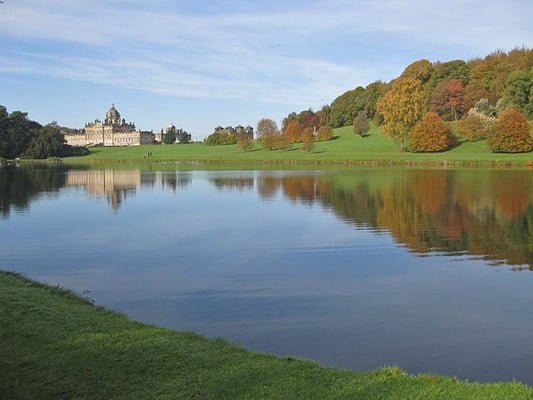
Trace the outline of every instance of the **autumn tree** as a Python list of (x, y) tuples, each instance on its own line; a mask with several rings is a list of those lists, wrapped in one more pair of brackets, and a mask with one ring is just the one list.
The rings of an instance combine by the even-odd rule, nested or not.
[(289, 142), (291, 143), (295, 143), (301, 141), (302, 133), (303, 133), (303, 129), (299, 122), (297, 120), (293, 119), (287, 125), (283, 133), (286, 137)]
[(237, 143), (240, 149), (244, 151), (252, 150), (253, 146), (253, 141), (250, 135), (244, 134), (242, 134), (238, 136), (238, 138)]
[(353, 130), (355, 134), (360, 136), (363, 137), (366, 135), (370, 128), (370, 123), (368, 119), (367, 115), (365, 111), (360, 111), (355, 119), (354, 118), (353, 125)]
[(450, 79), (440, 85), (432, 95), (430, 102), (430, 110), (437, 113), (442, 116), (450, 115), (452, 120), (457, 121), (458, 117), (465, 111), (464, 86), (461, 80), (457, 79)]
[(529, 123), (525, 115), (514, 109), (509, 108), (501, 112), (495, 124), (494, 132), (489, 138), (489, 145), (492, 152), (505, 153), (511, 153), (528, 152), (533, 150), (533, 138), (530, 133)]
[(311, 128), (305, 128), (301, 136), (302, 142), (301, 149), (308, 152), (312, 151), (314, 147), (314, 143), (315, 137)]
[(318, 139), (322, 141), (326, 141), (332, 139), (333, 135), (333, 131), (331, 127), (326, 125), (324, 125), (319, 128), (317, 133)]
[(457, 134), (463, 138), (471, 142), (474, 142), (486, 136), (488, 132), (486, 131), (484, 122), (478, 115), (474, 114), (469, 114), (457, 122), (455, 129)]
[(257, 136), (260, 138), (267, 135), (277, 133), (279, 130), (277, 125), (276, 122), (270, 119), (262, 118), (258, 123), (256, 133), (257, 131)]
[(428, 112), (414, 127), (409, 137), (409, 150), (413, 152), (438, 152), (447, 150), (453, 145), (454, 141), (453, 135), (451, 133), (448, 126), (437, 113), (432, 112)]
[(420, 81), (413, 78), (408, 77), (406, 78), (400, 78), (392, 82), (391, 90), (379, 99), (377, 105), (377, 110), (381, 115), (384, 121), (383, 129), (385, 133), (399, 143), (403, 151), (409, 131), (416, 122), (421, 118), (423, 111), (422, 85)]
[(434, 69), (433, 65), (430, 61), (426, 59), (422, 59), (414, 62), (407, 66), (400, 76), (401, 77), (407, 78), (407, 77), (416, 79), (422, 82), (422, 83), (426, 83), (431, 77)]

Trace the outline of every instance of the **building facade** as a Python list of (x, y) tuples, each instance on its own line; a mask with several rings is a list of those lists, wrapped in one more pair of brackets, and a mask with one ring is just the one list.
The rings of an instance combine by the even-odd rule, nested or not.
[(217, 126), (214, 130), (215, 133), (225, 133), (237, 135), (246, 135), (253, 139), (254, 131), (252, 127), (250, 126), (244, 127), (240, 125), (239, 125), (235, 127), (229, 126), (227, 127)]
[(65, 135), (65, 139), (69, 145), (76, 146), (131, 146), (154, 143), (155, 137), (153, 133), (137, 130), (134, 123), (127, 123), (121, 116), (113, 104), (106, 114), (105, 120), (102, 122), (98, 119), (91, 123), (87, 123), (81, 133), (77, 134), (69, 134)]

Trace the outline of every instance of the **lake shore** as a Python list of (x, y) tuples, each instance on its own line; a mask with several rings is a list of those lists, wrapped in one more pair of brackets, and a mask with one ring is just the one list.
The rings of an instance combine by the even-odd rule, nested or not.
[(350, 127), (335, 129), (333, 140), (315, 142), (314, 149), (308, 152), (300, 150), (300, 143), (293, 144), (291, 148), (284, 150), (264, 150), (256, 140), (252, 150), (244, 151), (235, 145), (208, 146), (202, 143), (196, 143), (184, 145), (148, 145), (129, 147), (91, 147), (89, 156), (64, 158), (63, 162), (70, 164), (83, 163), (160, 163), (171, 162), (226, 165), (243, 164), (290, 166), (294, 165), (343, 167), (348, 166), (418, 166), (439, 168), (458, 167), (498, 168), (528, 167), (533, 168), (533, 153), (504, 154), (490, 152), (486, 139), (475, 142), (463, 142), (449, 151), (438, 153), (418, 153), (402, 152), (392, 140), (385, 136), (379, 127), (373, 126), (368, 136), (363, 138), (356, 136)]
[(276, 357), (245, 350), (220, 339), (209, 340), (192, 333), (172, 331), (132, 321), (123, 315), (94, 305), (90, 300), (81, 298), (71, 292), (39, 283), (8, 272), (0, 272), (0, 334), (3, 344), (0, 348), (0, 390), (9, 398), (38, 398), (42, 399), (73, 398), (107, 399), (112, 398), (195, 398), (270, 399), (274, 398), (309, 399), (394, 399), (398, 398), (421, 399), (527, 399), (533, 398), (533, 388), (519, 383), (500, 383), (490, 384), (470, 383), (451, 378), (429, 375), (410, 376), (395, 366), (364, 373), (324, 368), (310, 361)]

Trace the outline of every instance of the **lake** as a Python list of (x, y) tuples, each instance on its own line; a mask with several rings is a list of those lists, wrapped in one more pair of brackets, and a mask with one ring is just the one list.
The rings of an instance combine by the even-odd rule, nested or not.
[(411, 373), (428, 372), (481, 381), (518, 380), (533, 385), (533, 172), (517, 170), (473, 170), (357, 169), (346, 171), (202, 171), (152, 170), (149, 165), (135, 168), (0, 167), (0, 267), (49, 283), (69, 288), (134, 319), (178, 330), (191, 330), (210, 337), (222, 337), (250, 349), (314, 360), (322, 365), (365, 371), (395, 364)]

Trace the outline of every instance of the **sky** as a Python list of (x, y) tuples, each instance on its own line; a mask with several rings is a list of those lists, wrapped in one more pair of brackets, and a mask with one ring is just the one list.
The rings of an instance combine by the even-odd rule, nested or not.
[(205, 137), (218, 125), (256, 125), (260, 117), (272, 118), (279, 123), (289, 112), (312, 108), (316, 110), (345, 91), (378, 80), (390, 81), (413, 61), (424, 58), (436, 61), (482, 57), (498, 49), (510, 50), (516, 46), (533, 46), (533, 0), (450, 0), (446, 1), (418, 0), (271, 0), (245, 1), (223, 0), (5, 0), (0, 6), (0, 103), (10, 111), (21, 110), (29, 113), (29, 117), (44, 124), (54, 120), (64, 126), (83, 127), (85, 123), (103, 116), (113, 102), (126, 120), (135, 122), (139, 129), (157, 131), (171, 123), (192, 133), (195, 140)]

